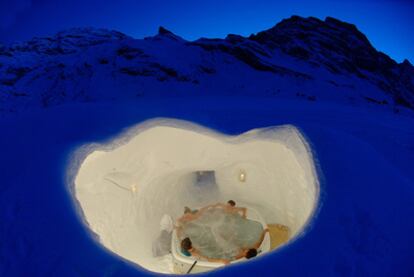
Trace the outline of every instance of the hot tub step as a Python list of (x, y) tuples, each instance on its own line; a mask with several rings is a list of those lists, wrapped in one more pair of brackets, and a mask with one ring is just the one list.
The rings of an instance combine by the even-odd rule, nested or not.
[(290, 231), (288, 227), (284, 225), (278, 224), (268, 224), (269, 233), (270, 235), (271, 245), (271, 249), (273, 249), (277, 248), (286, 243), (289, 239), (289, 235)]

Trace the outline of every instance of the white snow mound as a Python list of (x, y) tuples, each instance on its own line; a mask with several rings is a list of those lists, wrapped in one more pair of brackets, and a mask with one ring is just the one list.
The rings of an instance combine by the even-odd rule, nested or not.
[[(86, 155), (83, 151), (78, 151), (77, 160), (83, 159), (78, 165), (74, 180), (74, 193), (83, 218), (102, 244), (111, 251), (151, 271), (168, 273), (169, 269), (164, 262), (170, 259), (153, 257), (152, 244), (160, 233), (160, 223), (166, 214), (176, 218), (182, 215), (184, 206), (196, 208), (212, 203), (223, 202), (233, 198), (239, 206), (244, 205), (255, 208), (263, 217), (267, 223), (277, 223), (286, 225), (290, 228), (292, 239), (300, 234), (314, 213), (319, 194), (319, 183), (310, 147), (297, 128), (290, 125), (252, 130), (238, 136), (228, 136), (185, 121), (166, 119), (155, 119), (142, 123), (108, 145), (96, 147)], [(197, 181), (197, 171), (215, 171), (215, 183), (200, 185)]]

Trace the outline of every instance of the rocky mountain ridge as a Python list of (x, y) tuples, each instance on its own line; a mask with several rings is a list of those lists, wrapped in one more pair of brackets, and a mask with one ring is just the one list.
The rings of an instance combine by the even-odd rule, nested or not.
[(42, 108), (69, 102), (110, 101), (149, 96), (158, 97), (178, 95), (245, 96), (296, 98), (309, 100), (333, 101), (355, 105), (375, 105), (388, 106), (394, 110), (403, 107), (414, 108), (414, 68), (407, 60), (400, 64), (374, 48), (366, 37), (354, 25), (329, 17), (324, 20), (292, 16), (269, 29), (247, 37), (231, 34), (223, 39), (202, 39), (187, 41), (160, 26), (157, 36), (135, 39), (119, 32), (102, 29), (84, 28), (69, 29), (47, 38), (35, 38), (26, 42), (0, 47), (0, 111), (7, 112), (19, 111), (38, 107)]

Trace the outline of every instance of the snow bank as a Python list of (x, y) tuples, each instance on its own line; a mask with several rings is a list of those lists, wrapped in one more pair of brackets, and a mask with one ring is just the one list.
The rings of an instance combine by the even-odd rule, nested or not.
[[(158, 119), (144, 122), (112, 142), (102, 147), (92, 146), (93, 150), (81, 163), (75, 179), (74, 192), (84, 218), (92, 231), (98, 236), (100, 243), (113, 252), (149, 270), (157, 272), (168, 272), (163, 262), (152, 255), (152, 244), (160, 232), (160, 222), (165, 213), (175, 218), (182, 214), (184, 206), (197, 207), (230, 199), (253, 207), (260, 212), (267, 223), (279, 223), (289, 226), (292, 238), (299, 234), (309, 220), (316, 206), (319, 193), (319, 185), (310, 149), (304, 138), (294, 126), (287, 126), (256, 129), (237, 136), (227, 136), (188, 122), (168, 119)], [(215, 170), (216, 185), (198, 185), (196, 171)], [(85, 156), (83, 149), (77, 157)]]

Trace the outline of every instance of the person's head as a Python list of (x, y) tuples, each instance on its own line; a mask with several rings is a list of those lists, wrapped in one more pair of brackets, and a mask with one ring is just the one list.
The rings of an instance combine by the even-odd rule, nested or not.
[(250, 248), (252, 249), (247, 250), (245, 257), (248, 259), (252, 258), (256, 256), (257, 256), (257, 250), (254, 248)]
[(230, 200), (226, 203), (229, 203), (227, 204), (233, 207), (236, 205), (235, 201), (231, 200)]
[(187, 237), (181, 241), (181, 248), (185, 250), (187, 250), (187, 251), (192, 249), (192, 243), (190, 239), (190, 238)]
[(185, 206), (184, 209), (184, 214), (191, 213), (191, 209), (189, 207)]

